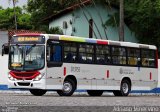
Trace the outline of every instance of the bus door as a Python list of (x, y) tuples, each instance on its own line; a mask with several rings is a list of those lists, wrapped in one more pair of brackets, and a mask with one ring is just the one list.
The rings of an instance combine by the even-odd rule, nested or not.
[(62, 48), (61, 44), (57, 42), (57, 43), (48, 44), (47, 47), (47, 53), (46, 51), (47, 55), (47, 82), (46, 80), (47, 89), (53, 89), (51, 88), (58, 89), (62, 89), (61, 85), (62, 87), (63, 72), (62, 67), (63, 69), (62, 65), (63, 67), (62, 58)]

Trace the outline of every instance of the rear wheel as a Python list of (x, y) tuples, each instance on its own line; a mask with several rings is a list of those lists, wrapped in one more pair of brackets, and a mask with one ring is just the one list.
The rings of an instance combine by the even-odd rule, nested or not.
[(101, 96), (103, 93), (103, 91), (99, 90), (87, 90), (87, 93), (91, 96)]
[(113, 94), (116, 96), (128, 96), (128, 95), (131, 90), (131, 85), (129, 81), (127, 80), (122, 80), (121, 84), (120, 91), (116, 90), (117, 91), (113, 91)]
[(62, 90), (58, 90), (57, 93), (61, 96), (71, 96), (74, 92), (76, 88), (76, 85), (74, 81), (70, 79), (66, 79), (63, 84), (63, 86)]
[(38, 89), (32, 89), (31, 88), (30, 93), (35, 96), (40, 96), (44, 95), (47, 91), (46, 90)]

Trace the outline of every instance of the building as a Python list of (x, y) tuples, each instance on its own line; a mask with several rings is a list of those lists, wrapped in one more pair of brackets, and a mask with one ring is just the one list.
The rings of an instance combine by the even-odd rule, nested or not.
[[(52, 15), (49, 17), (45, 19), (45, 21), (49, 21), (49, 28), (58, 27), (63, 30), (63, 34), (68, 35), (84, 37), (96, 38), (114, 40), (119, 40), (119, 28), (117, 27), (106, 26), (104, 25), (107, 20), (115, 13), (118, 12), (118, 9), (113, 7), (110, 8), (104, 5), (98, 4), (96, 6), (91, 3), (91, 0), (87, 0), (80, 4), (76, 4), (61, 11), (60, 11), (56, 14)], [(137, 39), (135, 37), (134, 33), (130, 31), (128, 27), (125, 24), (125, 30), (124, 28), (125, 34), (125, 41), (136, 42), (137, 42)]]

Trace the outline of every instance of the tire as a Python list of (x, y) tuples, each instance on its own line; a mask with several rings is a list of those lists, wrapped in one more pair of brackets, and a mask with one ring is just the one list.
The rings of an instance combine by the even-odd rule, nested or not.
[(60, 96), (71, 96), (74, 92), (76, 89), (76, 85), (74, 81), (68, 78), (68, 79), (65, 80), (63, 84), (63, 89), (62, 90), (58, 90), (57, 92), (59, 95)]
[(31, 88), (30, 93), (35, 96), (40, 96), (44, 95), (47, 91), (46, 90), (38, 89), (32, 89)]
[(99, 90), (87, 90), (87, 92), (89, 95), (90, 96), (101, 96), (103, 93), (103, 91)]
[(127, 80), (122, 80), (121, 84), (120, 91), (116, 90), (117, 91), (113, 91), (113, 94), (116, 96), (128, 96), (129, 92), (130, 94), (131, 89), (131, 85), (129, 81)]

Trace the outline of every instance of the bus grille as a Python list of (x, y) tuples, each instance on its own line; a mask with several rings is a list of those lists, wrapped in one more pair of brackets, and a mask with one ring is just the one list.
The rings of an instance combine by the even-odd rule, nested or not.
[(21, 86), (29, 86), (31, 84), (29, 83), (24, 83), (18, 82), (18, 85)]

